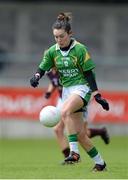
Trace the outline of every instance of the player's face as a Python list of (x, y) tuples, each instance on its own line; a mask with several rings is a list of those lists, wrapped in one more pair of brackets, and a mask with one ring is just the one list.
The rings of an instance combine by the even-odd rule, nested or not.
[(53, 34), (55, 38), (55, 40), (61, 48), (66, 47), (69, 45), (71, 38), (71, 33), (67, 33), (64, 29), (54, 29), (53, 32)]

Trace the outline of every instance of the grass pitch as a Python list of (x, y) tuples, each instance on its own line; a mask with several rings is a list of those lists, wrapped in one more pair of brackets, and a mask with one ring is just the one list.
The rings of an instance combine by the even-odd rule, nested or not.
[(106, 161), (108, 170), (106, 172), (102, 172), (92, 173), (91, 170), (94, 165), (93, 161), (92, 161), (80, 146), (81, 157), (82, 161), (75, 165), (67, 165), (63, 166), (59, 163), (64, 159), (61, 153), (58, 145), (55, 139), (23, 139), (25, 140), (19, 139), (15, 140), (1, 139), (0, 142), (0, 179), (9, 179), (7, 178), (14, 179), (128, 179), (128, 136), (123, 136), (121, 137), (111, 137), (111, 141), (109, 145), (105, 145), (100, 138), (93, 138), (93, 142), (99, 151)]

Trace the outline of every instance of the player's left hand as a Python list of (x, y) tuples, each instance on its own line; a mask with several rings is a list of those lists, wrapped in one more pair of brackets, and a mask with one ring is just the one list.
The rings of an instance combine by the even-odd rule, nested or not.
[(101, 97), (101, 93), (100, 95), (99, 93), (94, 96), (94, 97), (97, 103), (98, 101), (99, 105), (100, 103), (103, 108), (104, 109), (107, 111), (109, 110), (109, 104), (106, 100)]

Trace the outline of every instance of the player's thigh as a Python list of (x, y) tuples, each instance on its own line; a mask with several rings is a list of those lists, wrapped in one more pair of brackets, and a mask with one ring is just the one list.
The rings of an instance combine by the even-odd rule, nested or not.
[(72, 113), (73, 113), (78, 110), (82, 108), (84, 104), (83, 100), (82, 99), (79, 95), (75, 94), (74, 94), (69, 97), (68, 98), (64, 103), (62, 109), (62, 111), (66, 111)]

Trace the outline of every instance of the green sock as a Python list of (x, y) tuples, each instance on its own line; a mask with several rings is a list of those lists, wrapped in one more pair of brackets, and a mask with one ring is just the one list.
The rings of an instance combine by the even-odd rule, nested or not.
[(87, 152), (90, 157), (94, 160), (95, 164), (99, 164), (103, 165), (104, 163), (104, 161), (99, 153), (95, 147), (94, 147), (89, 151)]
[(88, 154), (91, 158), (95, 157), (98, 153), (97, 149), (94, 147), (89, 151), (87, 152)]
[(72, 135), (68, 135), (68, 141), (71, 142), (77, 142), (77, 134), (70, 134)]
[(70, 151), (77, 152), (75, 153), (79, 154), (78, 144), (77, 139), (77, 134), (71, 134), (73, 135), (69, 135), (68, 138), (70, 149)]

